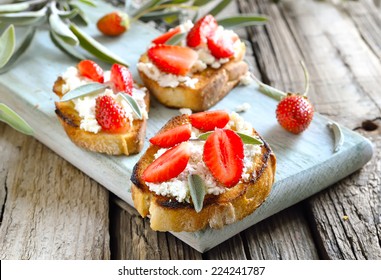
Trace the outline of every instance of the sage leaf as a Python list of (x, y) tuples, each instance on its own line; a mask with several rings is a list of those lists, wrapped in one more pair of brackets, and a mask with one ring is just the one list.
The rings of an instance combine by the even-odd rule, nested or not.
[(30, 45), (36, 33), (36, 27), (31, 27), (27, 32), (27, 34), (23, 39), (20, 44), (14, 52), (12, 56), (8, 61), (3, 67), (0, 67), (0, 74), (4, 73), (10, 70), (12, 67), (21, 56), (27, 49)]
[[(244, 144), (257, 145), (262, 145), (263, 143), (262, 141), (252, 136), (238, 132), (235, 133), (241, 138), (241, 139)], [(198, 140), (201, 140), (206, 141), (209, 136), (212, 132), (208, 132), (201, 134), (198, 136)]]
[(134, 18), (135, 16), (140, 14), (151, 8), (156, 6), (162, 2), (162, 0), (154, 0), (152, 1), (146, 1), (146, 3), (138, 9), (137, 9), (132, 15)]
[(29, 135), (33, 135), (33, 130), (27, 122), (22, 118), (14, 111), (6, 105), (2, 103), (0, 103), (0, 121), (2, 121), (6, 123), (15, 129), (22, 133)]
[(67, 93), (62, 97), (61, 101), (68, 101), (76, 98), (83, 97), (88, 95), (100, 93), (106, 89), (107, 88), (104, 84), (98, 83), (90, 83), (78, 87), (72, 90)]
[(20, 3), (16, 3), (6, 4), (0, 5), (0, 13), (18, 12), (24, 11), (30, 8), (30, 4), (26, 2), (22, 2)]
[(165, 44), (168, 45), (177, 45), (184, 39), (185, 39), (187, 33), (183, 32), (176, 34), (169, 39)]
[(62, 41), (59, 36), (57, 36), (54, 32), (50, 31), (50, 37), (52, 41), (60, 50), (68, 55), (73, 58), (79, 60), (83, 60), (87, 59), (86, 57), (75, 48), (74, 47), (67, 44)]
[(95, 1), (89, 0), (80, 0), (78, 1), (89, 6), (93, 7), (97, 7), (96, 3), (93, 2)]
[(83, 11), (78, 5), (70, 3), (69, 6), (72, 10), (76, 10), (77, 12), (77, 13), (71, 20), (75, 23), (82, 26), (88, 26), (90, 21), (86, 15)]
[(238, 136), (240, 136), (241, 139), (244, 144), (258, 145), (262, 145), (263, 143), (262, 141), (256, 138), (249, 135), (237, 132), (236, 132)]
[(199, 175), (195, 174), (190, 174), (188, 177), (188, 182), (190, 193), (195, 210), (198, 213), (202, 210), (203, 206), (204, 199), (206, 194), (206, 188), (205, 184), (203, 180)]
[(214, 16), (218, 15), (218, 14), (230, 4), (232, 0), (222, 0), (224, 1), (220, 1), (220, 3), (219, 3), (212, 9), (207, 13), (204, 15), (210, 14)]
[(41, 21), (41, 20), (46, 18), (47, 7), (44, 7), (37, 11), (28, 11), (22, 12), (8, 13), (0, 14), (0, 22), (11, 23), (15, 25), (29, 25), (42, 22)]
[(208, 132), (200, 134), (197, 138), (200, 140), (201, 140), (205, 141), (209, 136), (212, 132)]
[(258, 79), (254, 74), (250, 73), (250, 75), (253, 79), (258, 85), (258, 90), (262, 93), (278, 101), (280, 101), (288, 95), (284, 92), (275, 88), (265, 84)]
[(144, 15), (139, 18), (141, 20), (145, 22), (153, 20), (164, 19), (162, 18), (173, 16), (177, 16), (182, 12), (179, 10), (175, 10), (171, 11), (164, 11), (152, 12)]
[(140, 108), (138, 104), (134, 98), (130, 95), (122, 92), (119, 92), (117, 96), (118, 97), (120, 97), (127, 102), (133, 111), (139, 119), (142, 119), (142, 113)]
[(79, 40), (81, 47), (98, 58), (99, 59), (109, 63), (117, 63), (128, 67), (128, 64), (121, 58), (113, 53), (104, 46), (98, 42), (79, 28), (75, 24), (71, 23), (69, 28), (76, 36)]
[(229, 29), (240, 28), (255, 25), (263, 24), (267, 22), (267, 17), (263, 15), (251, 14), (242, 14), (244, 15), (239, 15), (220, 19), (217, 21), (219, 25), (223, 26), (225, 29)]
[(197, 7), (203, 6), (215, 0), (195, 0), (193, 3), (194, 6), (199, 6)]
[(3, 33), (0, 37), (0, 68), (7, 64), (7, 63), (10, 59), (12, 56), (15, 49), (16, 42), (15, 35), (15, 30), (13, 25), (10, 25)]
[(49, 17), (49, 21), (51, 28), (52, 31), (57, 35), (65, 42), (70, 45), (75, 46), (79, 44), (79, 40), (69, 28), (56, 13), (52, 13)]
[(341, 148), (344, 142), (344, 135), (339, 125), (335, 122), (329, 122), (327, 125), (331, 130), (333, 132), (334, 142), (334, 151), (335, 153), (339, 151)]

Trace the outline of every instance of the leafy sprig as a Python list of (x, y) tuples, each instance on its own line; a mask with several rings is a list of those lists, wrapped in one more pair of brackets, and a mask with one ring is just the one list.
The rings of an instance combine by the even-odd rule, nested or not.
[[(87, 58), (81, 50), (84, 50), (100, 60), (110, 63), (117, 63), (128, 66), (126, 62), (86, 33), (81, 27), (89, 24), (89, 20), (79, 4), (81, 3), (93, 7), (97, 6), (93, 0), (39, 0), (25, 1), (8, 4), (0, 4), (0, 35), (0, 74), (10, 70), (17, 60), (28, 48), (32, 42), (37, 30), (48, 25), (51, 40), (61, 51), (74, 58), (80, 60)], [(15, 28), (27, 27), (25, 36), (20, 41), (17, 48), (16, 43)]]

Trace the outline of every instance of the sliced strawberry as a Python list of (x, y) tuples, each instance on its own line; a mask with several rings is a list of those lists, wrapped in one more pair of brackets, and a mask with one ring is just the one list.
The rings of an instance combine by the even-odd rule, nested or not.
[(90, 60), (83, 60), (78, 63), (77, 67), (80, 75), (88, 78), (95, 82), (103, 83), (104, 81), (104, 76), (103, 69), (97, 64), (94, 61)]
[(190, 115), (189, 118), (192, 125), (194, 127), (203, 131), (211, 131), (215, 129), (216, 128), (224, 128), (229, 121), (230, 120), (230, 116), (229, 115), (226, 111), (222, 110), (217, 110), (213, 111), (209, 111), (197, 113)]
[(198, 54), (193, 50), (187, 47), (176, 46), (168, 45), (156, 45), (148, 50), (148, 56), (151, 61), (163, 72), (170, 73), (176, 75), (186, 75), (198, 58)]
[(178, 176), (186, 167), (190, 157), (190, 149), (187, 141), (180, 144), (168, 150), (162, 155), (150, 164), (147, 168), (142, 175), (142, 179), (147, 182), (158, 183), (167, 181)]
[(181, 32), (181, 28), (182, 27), (178, 26), (174, 28), (169, 30), (169, 31), (159, 36), (153, 40), (152, 39), (152, 43), (157, 44), (164, 44), (171, 38), (175, 35)]
[(215, 34), (215, 35), (208, 38), (207, 39), (207, 44), (210, 51), (213, 56), (218, 59), (225, 58), (229, 58), (233, 56), (234, 54), (234, 42), (235, 42), (237, 38), (233, 38), (232, 36), (225, 36), (224, 33), (220, 33), (222, 34)]
[(154, 145), (156, 145), (163, 148), (168, 148), (173, 146), (177, 144), (188, 140), (191, 136), (191, 128), (189, 124), (185, 124), (180, 126), (176, 126), (176, 127), (158, 134), (150, 139), (150, 142)]
[(99, 96), (96, 100), (96, 104), (95, 113), (97, 122), (101, 126), (104, 131), (111, 133), (123, 133), (127, 132), (130, 127), (130, 123), (128, 119), (122, 106), (117, 103), (111, 96), (103, 95), (105, 96)]
[(241, 139), (234, 131), (225, 129), (216, 129), (207, 139), (204, 146), (203, 159), (206, 165), (216, 180), (226, 187), (233, 187), (238, 183), (242, 175), (243, 169), (243, 164), (244, 152), (243, 143)]
[(206, 16), (197, 21), (190, 31), (189, 31), (186, 39), (187, 41), (187, 45), (190, 47), (195, 48), (207, 43), (207, 39), (210, 35), (211, 37), (217, 29), (218, 27), (217, 21), (215, 19), (212, 15), (206, 15)]
[(114, 84), (115, 90), (115, 91), (119, 92), (121, 91), (131, 95), (132, 94), (133, 84), (133, 79), (131, 74), (127, 67), (117, 64), (113, 64), (111, 68), (110, 81)]

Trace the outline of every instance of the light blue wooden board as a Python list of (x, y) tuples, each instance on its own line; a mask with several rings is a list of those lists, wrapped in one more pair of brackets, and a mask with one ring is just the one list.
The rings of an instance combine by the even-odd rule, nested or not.
[[(263, 205), (251, 215), (243, 220), (218, 230), (209, 229), (194, 233), (173, 233), (179, 238), (201, 252), (208, 250), (243, 230), (272, 215), (322, 190), (360, 168), (372, 157), (372, 144), (360, 135), (344, 128), (345, 143), (339, 152), (333, 154), (333, 141), (331, 132), (327, 127), (328, 118), (316, 114), (308, 130), (299, 135), (290, 134), (280, 127), (275, 118), (276, 101), (258, 92), (255, 83), (248, 86), (236, 88), (212, 109), (222, 108), (232, 112), (236, 106), (246, 102), (251, 104), (251, 109), (241, 115), (252, 124), (270, 145), (277, 157), (276, 181), (269, 197)], [(28, 121), (35, 131), (36, 138), (132, 206), (133, 205), (130, 192), (130, 176), (134, 165), (142, 154), (129, 157), (121, 156), (114, 157), (88, 152), (74, 145), (65, 134), (54, 113), (54, 101), (59, 99), (52, 93), (52, 87), (55, 80), (66, 68), (77, 63), (63, 54), (51, 43), (47, 32), (43, 31), (38, 33), (27, 54), (23, 55), (16, 67), (9, 72), (0, 76), (0, 101), (11, 107)], [(145, 51), (150, 41), (160, 33), (145, 24), (137, 23), (123, 36), (116, 39), (101, 38), (94, 25), (85, 30), (129, 62), (133, 75), (137, 80), (136, 64), (141, 53)], [(149, 119), (146, 139), (152, 137), (170, 117), (180, 114), (178, 110), (168, 109), (153, 100)], [(93, 22), (106, 12), (114, 9), (102, 3), (99, 9), (87, 8)], [(147, 140), (143, 152), (148, 146)]]

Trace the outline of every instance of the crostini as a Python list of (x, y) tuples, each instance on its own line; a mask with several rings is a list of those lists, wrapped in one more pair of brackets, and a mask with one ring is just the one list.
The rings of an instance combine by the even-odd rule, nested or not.
[(134, 167), (131, 179), (132, 183), (131, 191), (134, 205), (141, 216), (150, 218), (150, 225), (153, 230), (178, 232), (182, 231), (191, 232), (201, 230), (207, 227), (220, 228), (227, 224), (235, 223), (254, 212), (265, 200), (268, 196), (274, 181), (276, 165), (276, 158), (270, 147), (259, 135), (255, 130), (236, 113), (229, 114), (224, 110), (202, 112), (189, 115), (184, 114), (173, 118), (150, 140), (150, 146)]
[[(246, 50), (245, 45), (239, 38), (237, 34), (220, 26), (212, 15), (208, 15), (198, 20), (193, 26), (192, 22), (188, 21), (154, 39), (147, 51), (141, 56), (137, 67), (141, 78), (144, 84), (157, 99), (161, 103), (168, 107), (177, 108), (189, 108), (195, 112), (207, 110), (228, 94), (240, 81), (247, 74), (248, 66), (243, 60)], [(183, 33), (183, 39), (175, 45), (169, 45), (171, 39)]]
[(55, 82), (53, 88), (54, 93), (60, 97), (60, 101), (55, 102), (55, 112), (67, 135), (76, 145), (94, 152), (104, 153), (112, 155), (128, 155), (140, 152), (144, 143), (149, 107), (149, 94), (147, 89), (134, 83), (131, 73), (126, 67), (118, 64), (113, 64), (110, 71), (105, 71), (97, 64), (90, 60), (83, 60), (75, 67), (69, 67)]

